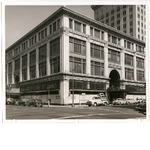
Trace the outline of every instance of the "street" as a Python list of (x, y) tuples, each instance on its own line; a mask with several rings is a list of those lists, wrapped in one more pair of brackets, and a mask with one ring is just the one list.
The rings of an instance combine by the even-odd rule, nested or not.
[(6, 120), (14, 119), (19, 120), (27, 120), (34, 119), (38, 120), (45, 119), (54, 119), (58, 120), (71, 119), (146, 119), (146, 115), (141, 112), (139, 112), (136, 110), (135, 109), (135, 105), (131, 105), (113, 106), (103, 106), (93, 107), (89, 107), (85, 105), (79, 105), (74, 107), (68, 106), (63, 106), (51, 105), (51, 107), (50, 108), (46, 107), (36, 107), (20, 106), (10, 105), (6, 105)]

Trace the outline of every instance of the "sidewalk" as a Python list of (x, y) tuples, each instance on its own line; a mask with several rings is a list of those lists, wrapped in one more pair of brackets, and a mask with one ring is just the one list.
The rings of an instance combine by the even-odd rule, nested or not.
[[(72, 105), (55, 105), (51, 104), (50, 107), (68, 107), (73, 108)], [(74, 105), (74, 107), (89, 107), (86, 105)], [(48, 107), (48, 105), (43, 105), (43, 107)]]

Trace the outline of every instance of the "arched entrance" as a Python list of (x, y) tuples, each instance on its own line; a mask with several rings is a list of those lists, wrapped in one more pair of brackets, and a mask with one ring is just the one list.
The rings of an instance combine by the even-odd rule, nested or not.
[(108, 93), (107, 92), (108, 95), (109, 101), (111, 104), (113, 100), (121, 96), (120, 91), (119, 93), (120, 85), (120, 76), (117, 70), (113, 70), (110, 72), (109, 79), (110, 77), (109, 87), (107, 91)]
[(15, 77), (15, 84), (18, 84), (19, 82), (19, 76), (17, 74)]
[(110, 82), (109, 87), (118, 87), (119, 89), (120, 85), (120, 83), (119, 79), (120, 81), (120, 76), (117, 70), (113, 70), (110, 72), (109, 79), (110, 77)]

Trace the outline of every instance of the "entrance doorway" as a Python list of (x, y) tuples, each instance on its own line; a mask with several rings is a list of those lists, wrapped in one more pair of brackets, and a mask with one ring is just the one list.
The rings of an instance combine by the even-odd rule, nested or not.
[(119, 89), (120, 85), (120, 83), (119, 79), (120, 81), (120, 76), (118, 72), (119, 71), (113, 70), (109, 73), (111, 74), (109, 76), (110, 80), (109, 87), (116, 87), (114, 88), (118, 87)]

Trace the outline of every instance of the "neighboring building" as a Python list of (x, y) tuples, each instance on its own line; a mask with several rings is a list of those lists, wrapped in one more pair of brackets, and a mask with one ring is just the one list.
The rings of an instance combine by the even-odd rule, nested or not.
[[(75, 97), (74, 102), (79, 103), (101, 92), (106, 94), (106, 90), (110, 87), (118, 87), (119, 91), (126, 92), (126, 94), (131, 95), (135, 98), (145, 94), (145, 42), (115, 29), (95, 20), (89, 18), (69, 9), (66, 7), (61, 7), (49, 17), (29, 32), (8, 48), (6, 50), (6, 84), (20, 84), (20, 95), (21, 99), (26, 98), (30, 100), (33, 98), (38, 98), (45, 102), (51, 97), (51, 103), (56, 104), (72, 104), (72, 94), (74, 90)], [(123, 97), (124, 93), (117, 92), (120, 94), (115, 97)]]
[(99, 21), (108, 25), (124, 32), (141, 40), (146, 41), (146, 5), (94, 5), (90, 7), (94, 10), (94, 18)]

